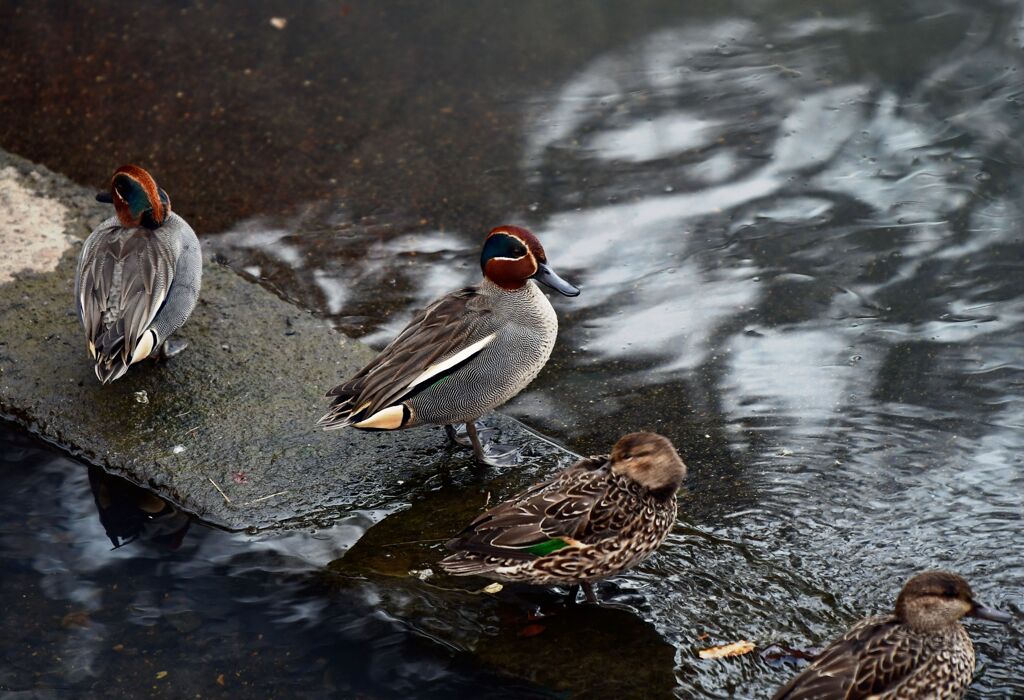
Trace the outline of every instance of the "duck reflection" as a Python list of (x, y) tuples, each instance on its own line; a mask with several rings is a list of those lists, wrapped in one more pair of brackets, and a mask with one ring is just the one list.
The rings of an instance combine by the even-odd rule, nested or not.
[(175, 550), (180, 547), (192, 521), (189, 516), (154, 494), (127, 481), (107, 474), (97, 467), (89, 467), (89, 481), (101, 524), (115, 549), (140, 539), (165, 549)]

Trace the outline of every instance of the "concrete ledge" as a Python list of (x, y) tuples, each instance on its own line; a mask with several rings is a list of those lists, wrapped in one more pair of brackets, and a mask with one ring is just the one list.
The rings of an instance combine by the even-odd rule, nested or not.
[[(199, 306), (178, 336), (190, 342), (190, 349), (166, 363), (143, 362), (114, 384), (102, 387), (94, 377), (73, 303), (74, 262), (82, 239), (109, 211), (92, 200), (94, 193), (19, 158), (0, 152), (0, 223), (40, 220), (41, 213), (53, 212), (63, 228), (59, 236), (49, 231), (46, 246), (62, 248), (51, 263), (42, 264), (30, 245), (6, 252), (13, 280), (0, 284), (0, 412), (78, 457), (149, 488), (210, 523), (232, 529), (265, 528), (298, 520), (333, 518), (342, 509), (380, 506), (400, 498), (416, 483), (440, 471), (469, 466), (469, 453), (447, 448), (440, 428), (421, 428), (389, 435), (348, 430), (324, 433), (313, 426), (327, 406), (321, 395), (340, 378), (357, 370), (374, 354), (371, 348), (335, 333), (328, 325), (221, 266), (207, 262)], [(502, 441), (530, 445), (531, 454), (551, 459), (552, 469), (574, 456), (531, 433), (513, 419), (493, 414), (487, 421), (502, 431)]]

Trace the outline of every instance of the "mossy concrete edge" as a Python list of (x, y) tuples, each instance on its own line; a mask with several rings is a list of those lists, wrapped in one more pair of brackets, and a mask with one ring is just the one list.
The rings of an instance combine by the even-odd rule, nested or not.
[[(61, 203), (70, 244), (54, 272), (19, 272), (14, 281), (0, 285), (0, 412), (71, 454), (148, 488), (209, 523), (230, 529), (257, 529), (328, 520), (349, 509), (381, 507), (402, 499), (416, 484), (442, 471), (472, 467), (467, 452), (447, 447), (441, 429), (428, 427), (393, 433), (368, 433), (351, 430), (322, 432), (314, 424), (326, 408), (323, 393), (339, 379), (356, 371), (374, 354), (368, 346), (338, 334), (329, 325), (222, 266), (206, 259), (201, 299), (191, 319), (178, 334), (191, 347), (166, 363), (145, 362), (111, 385), (101, 386), (94, 376), (72, 299), (75, 260), (83, 238), (110, 210), (92, 200), (94, 193), (40, 166), (0, 151), (0, 168), (13, 166), (39, 198), (38, 204)], [(564, 464), (574, 456), (504, 415), (492, 414), (487, 421), (502, 432), (502, 441), (529, 444), (530, 454)]]

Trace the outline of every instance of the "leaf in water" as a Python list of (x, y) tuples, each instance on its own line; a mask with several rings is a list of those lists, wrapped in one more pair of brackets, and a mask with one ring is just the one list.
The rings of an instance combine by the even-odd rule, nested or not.
[(503, 588), (502, 584), (495, 582), (485, 586), (482, 590), (482, 592), (491, 594), (495, 594), (501, 591)]
[(712, 659), (738, 656), (746, 654), (754, 650), (756, 646), (751, 642), (746, 640), (742, 640), (733, 643), (699, 650), (699, 655), (701, 659)]
[(158, 671), (156, 675), (156, 679), (161, 679), (165, 678), (168, 674), (168, 672), (166, 671)]

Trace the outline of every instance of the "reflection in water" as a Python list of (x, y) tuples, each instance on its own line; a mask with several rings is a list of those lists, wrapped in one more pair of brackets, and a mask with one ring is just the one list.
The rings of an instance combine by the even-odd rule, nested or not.
[(180, 547), (191, 523), (190, 517), (159, 497), (124, 480), (109, 476), (97, 467), (90, 467), (88, 471), (89, 482), (101, 524), (115, 549), (139, 539), (172, 550)]
[[(444, 645), (380, 608), (381, 595), (372, 584), (326, 574), (323, 566), (349, 548), (384, 513), (353, 513), (329, 529), (263, 538), (234, 535), (199, 526), (175, 530), (176, 546), (146, 546), (144, 516), (123, 514), (156, 510), (158, 500), (115, 478), (95, 475), (5, 424), (0, 424), (0, 486), (8, 496), (0, 504), (0, 560), (5, 561), (4, 589), (18, 594), (5, 614), (5, 633), (0, 640), (0, 691), (110, 698), (137, 698), (144, 688), (176, 698), (228, 693), (232, 697), (294, 697), (297, 690), (304, 697), (468, 697), (483, 687), (494, 698), (551, 697), (544, 689), (488, 671), (467, 655)], [(114, 523), (134, 522), (128, 530), (138, 535), (133, 542), (111, 549), (106, 539)], [(97, 521), (90, 485), (95, 484), (103, 525)], [(112, 508), (123, 515), (111, 520)], [(127, 536), (118, 529), (111, 539)]]
[[(651, 608), (643, 614), (680, 650), (676, 671), (680, 692), (722, 697), (765, 693), (792, 672), (755, 659), (702, 663), (689, 652), (701, 645), (747, 639), (806, 649), (833, 637), (855, 618), (883, 608), (907, 576), (927, 566), (956, 569), (1004, 609), (1022, 608), (1024, 567), (1006, 552), (1024, 549), (1019, 519), (1024, 515), (1020, 391), (1024, 311), (1019, 108), (1019, 8), (948, 3), (946, 13), (911, 12), (895, 17), (882, 3), (811, 20), (780, 12), (769, 20), (707, 19), (656, 32), (623, 49), (606, 53), (527, 107), (522, 159), (536, 203), (528, 215), (552, 258), (584, 286), (580, 297), (558, 307), (563, 329), (551, 364), (507, 410), (582, 452), (598, 452), (625, 430), (654, 429), (672, 436), (692, 465), (689, 497), (681, 501), (682, 527), (650, 563), (621, 581), (642, 589)], [(287, 294), (330, 315), (342, 329), (380, 344), (436, 293), (476, 279), (475, 249), (482, 232), (435, 233), (398, 220), (391, 228), (346, 218), (325, 206), (288, 225), (282, 245), (310, 251), (299, 267), (272, 261), (260, 273)], [(1014, 671), (1024, 660), (1019, 631), (977, 629), (982, 672), (975, 691), (990, 698), (1024, 690)], [(277, 255), (244, 226), (209, 243), (241, 265)]]

